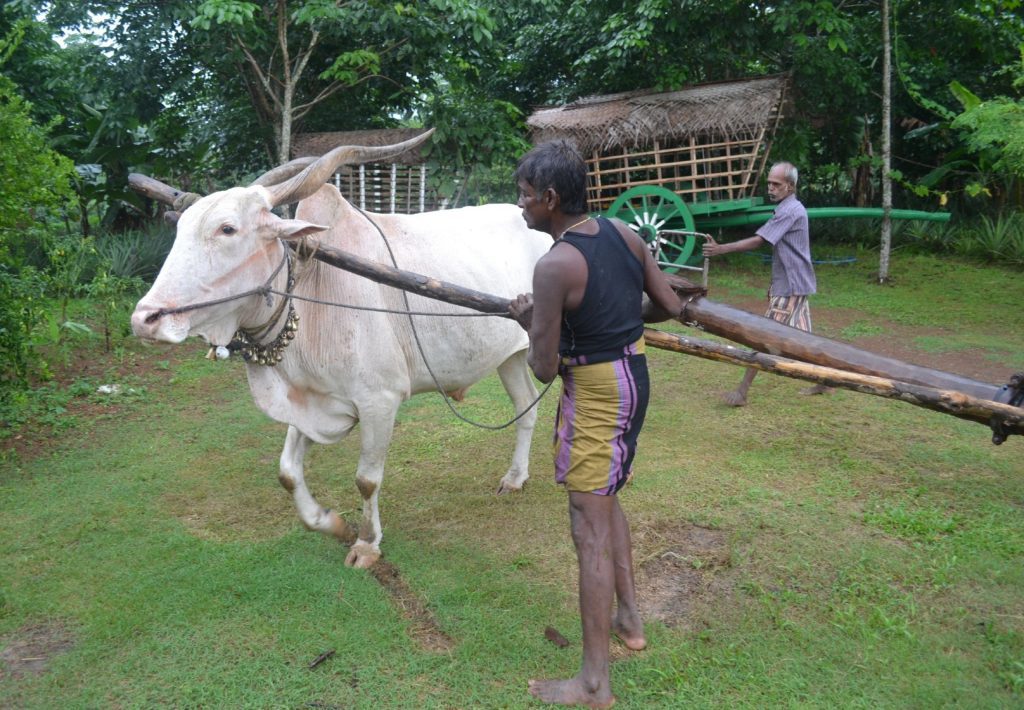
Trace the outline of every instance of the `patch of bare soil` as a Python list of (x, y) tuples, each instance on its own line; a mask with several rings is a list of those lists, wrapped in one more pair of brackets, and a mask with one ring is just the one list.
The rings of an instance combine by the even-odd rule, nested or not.
[(667, 626), (689, 628), (692, 624), (692, 616), (697, 603), (720, 588), (722, 574), (731, 567), (731, 554), (725, 531), (673, 521), (658, 525), (637, 525), (632, 534), (638, 603), (644, 619), (657, 619)]
[(399, 574), (398, 568), (382, 558), (368, 570), (387, 593), (398, 610), (410, 625), (410, 636), (423, 650), (440, 653), (450, 651), (454, 645), (454, 641), (442, 631), (432, 613)]
[(0, 681), (30, 675), (39, 675), (46, 671), (52, 659), (72, 648), (76, 642), (74, 636), (62, 623), (55, 621), (26, 625), (0, 639)]
[[(104, 384), (116, 385), (126, 382), (138, 382), (147, 387), (160, 386), (183, 360), (198, 357), (195, 347), (139, 346), (134, 350), (117, 362), (111, 355), (84, 348), (70, 351), (65, 358), (57, 359), (50, 363), (52, 382), (68, 388), (77, 381), (88, 379)], [(53, 424), (30, 421), (8, 438), (0, 440), (0, 449), (7, 449), (16, 460), (29, 460), (38, 455), (52, 452), (53, 439), (61, 437)], [(68, 402), (64, 416), (86, 420), (115, 415), (124, 410), (117, 395), (113, 395), (101, 401), (78, 396)], [(6, 426), (6, 422), (0, 421), (0, 427)]]

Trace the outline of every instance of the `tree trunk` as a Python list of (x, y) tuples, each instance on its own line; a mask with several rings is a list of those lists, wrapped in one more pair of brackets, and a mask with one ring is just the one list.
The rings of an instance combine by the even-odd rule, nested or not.
[(888, 283), (891, 246), (892, 223), (891, 219), (892, 201), (891, 157), (891, 41), (890, 37), (889, 0), (882, 0), (882, 42), (883, 46), (882, 69), (883, 82), (882, 101), (882, 201), (883, 214), (881, 232), (880, 261), (878, 279), (880, 284)]

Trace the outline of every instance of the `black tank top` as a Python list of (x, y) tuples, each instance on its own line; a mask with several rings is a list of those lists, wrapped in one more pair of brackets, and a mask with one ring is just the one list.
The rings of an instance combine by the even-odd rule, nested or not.
[(615, 226), (605, 218), (597, 217), (599, 229), (595, 236), (571, 232), (564, 234), (559, 241), (566, 242), (579, 250), (587, 262), (588, 276), (583, 299), (576, 309), (564, 314), (560, 339), (560, 356), (576, 358), (583, 356), (586, 363), (609, 362), (623, 356), (625, 347), (639, 340), (643, 332), (641, 313), (644, 281), (643, 265), (629, 248)]

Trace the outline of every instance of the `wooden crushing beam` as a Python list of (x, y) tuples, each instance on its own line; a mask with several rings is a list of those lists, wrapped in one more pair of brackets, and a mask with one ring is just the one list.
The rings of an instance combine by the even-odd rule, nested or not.
[[(704, 298), (694, 298), (687, 302), (680, 321), (762, 352), (860, 374), (878, 376), (939, 389), (959, 391), (980, 399), (995, 400), (1001, 387), (942, 371), (915, 365), (858, 348), (854, 346), (800, 330), (759, 315), (750, 313)], [(675, 275), (666, 275), (678, 293), (680, 281), (689, 283)]]
[(645, 332), (646, 345), (658, 348), (756, 369), (770, 373), (894, 399), (987, 425), (993, 418), (1002, 421), (1005, 434), (1024, 434), (1024, 408), (1017, 407), (971, 396), (959, 391), (934, 388), (871, 375), (866, 375), (798, 361), (754, 351), (739, 349), (730, 345), (647, 328)]

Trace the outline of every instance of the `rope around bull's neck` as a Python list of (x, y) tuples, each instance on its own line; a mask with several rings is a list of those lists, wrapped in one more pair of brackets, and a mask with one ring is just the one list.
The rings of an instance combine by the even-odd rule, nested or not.
[[(451, 399), (440, 384), (426, 357), (424, 349), (418, 334), (413, 315), (439, 315), (437, 314), (416, 314), (412, 312), (407, 292), (401, 291), (415, 342), (421, 358), (437, 389), (452, 414), (462, 421), (478, 428), (489, 430), (501, 430), (512, 425), (534, 408), (547, 393), (554, 381), (548, 382), (544, 388), (530, 404), (513, 418), (501, 425), (493, 425), (485, 424), (469, 419), (458, 411), (452, 403)], [(393, 266), (399, 268), (391, 246), (385, 234), (378, 224), (362, 209), (352, 205), (375, 228), (381, 237), (387, 250)], [(479, 314), (483, 315), (501, 315), (499, 314)]]

